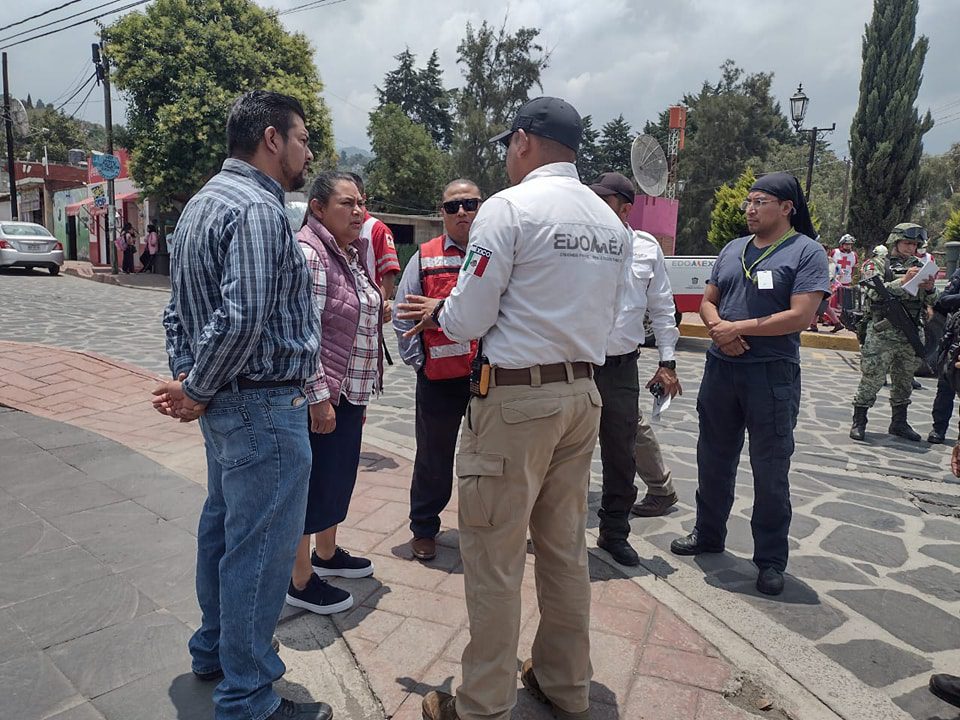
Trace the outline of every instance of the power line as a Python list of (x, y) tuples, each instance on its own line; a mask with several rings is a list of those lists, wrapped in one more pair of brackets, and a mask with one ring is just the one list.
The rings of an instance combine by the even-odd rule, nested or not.
[(85, 87), (96, 79), (96, 71), (87, 79), (87, 81), (77, 88), (75, 92), (65, 101), (59, 105), (56, 109), (58, 111), (62, 110), (71, 100), (82, 91)]
[(85, 107), (87, 100), (92, 92), (97, 87), (96, 83), (90, 85), (90, 88), (78, 107), (67, 117), (69, 117), (76, 120), (76, 115)]
[(40, 25), (14, 34), (0, 39), (0, 43), (35, 32), (71, 19), (73, 19), (88, 12), (100, 10), (109, 5), (114, 5), (124, 0), (109, 0), (98, 8), (89, 8), (73, 14), (57, 19), (55, 19)]
[(61, 9), (75, 4), (83, 0), (71, 0), (59, 6), (58, 6), (28, 17), (21, 20), (2, 27), (0, 27), (0, 31), (7, 30), (7, 29), (21, 25), (31, 20), (39, 18)]
[(281, 11), (277, 13), (277, 17), (326, 6), (339, 4), (348, 0), (313, 0), (301, 6), (300, 6)]
[[(101, 18), (145, 4), (151, 0), (138, 0), (124, 6), (86, 18), (75, 23), (12, 43), (0, 47), (1, 50), (13, 47), (76, 27)], [(113, 0), (114, 3), (122, 0)]]
[(87, 70), (85, 63), (82, 63), (78, 72), (68, 86), (67, 89), (60, 93), (50, 104), (55, 105), (58, 103), (66, 96), (77, 88), (84, 80), (85, 74)]

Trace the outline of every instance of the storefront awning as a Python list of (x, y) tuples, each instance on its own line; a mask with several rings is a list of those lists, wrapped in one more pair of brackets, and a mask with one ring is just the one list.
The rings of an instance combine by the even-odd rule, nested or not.
[(116, 196), (116, 203), (118, 207), (125, 203), (131, 202), (135, 202), (139, 200), (139, 191), (127, 193), (121, 194)]
[(94, 202), (94, 198), (88, 198), (80, 202), (69, 204), (65, 206), (65, 212), (68, 217), (76, 216), (79, 215), (86, 205), (86, 211), (90, 214), (100, 213), (101, 211), (93, 206)]

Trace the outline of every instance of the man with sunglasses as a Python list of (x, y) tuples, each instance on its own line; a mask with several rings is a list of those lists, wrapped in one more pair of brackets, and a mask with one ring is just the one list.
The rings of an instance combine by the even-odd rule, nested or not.
[(730, 241), (718, 254), (699, 312), (712, 338), (698, 395), (699, 434), (697, 449), (698, 479), (696, 524), (691, 534), (673, 541), (670, 550), (679, 556), (724, 552), (727, 520), (734, 501), (736, 474), (745, 433), (749, 433), (749, 451), (754, 490), (751, 524), (754, 543), (753, 560), (759, 571), (756, 587), (763, 594), (778, 595), (783, 591), (791, 516), (789, 472), (800, 401), (800, 332), (808, 327), (821, 301), (830, 294), (827, 257), (819, 243), (797, 179), (789, 173), (772, 173), (756, 180), (742, 206), (751, 235)]
[[(865, 341), (861, 353), (861, 379), (853, 401), (853, 420), (849, 435), (852, 440), (864, 441), (868, 410), (874, 405), (878, 393), (889, 373), (891, 384), (890, 394), (891, 418), (888, 433), (913, 441), (918, 441), (922, 438), (907, 422), (907, 412), (913, 387), (913, 375), (921, 361), (904, 333), (883, 316), (879, 293), (868, 284), (865, 295), (870, 304)], [(916, 295), (909, 294), (902, 286), (917, 274), (924, 263), (916, 257), (917, 245), (927, 240), (927, 232), (923, 227), (914, 223), (900, 223), (894, 227), (887, 239), (888, 256), (874, 260), (876, 274), (880, 276), (889, 293), (899, 300), (907, 314), (914, 319), (922, 338), (922, 322), (928, 308), (932, 307), (936, 297), (933, 277), (921, 284)]]
[[(426, 330), (418, 336), (408, 338), (403, 335), (416, 324), (412, 320), (393, 317), (401, 359), (417, 371), (415, 417), (416, 451), (410, 493), (411, 553), (420, 561), (430, 561), (436, 556), (436, 537), (440, 529), (440, 514), (449, 502), (452, 491), (454, 458), (458, 432), (470, 397), (469, 384), (470, 366), (476, 354), (477, 341), (458, 343), (451, 340), (439, 329)], [(402, 300), (409, 295), (441, 299), (448, 297), (456, 283), (460, 269), (464, 262), (470, 228), (481, 203), (481, 193), (474, 181), (458, 179), (449, 183), (443, 191), (440, 208), (444, 226), (443, 234), (423, 243), (407, 264), (397, 289), (397, 296)]]

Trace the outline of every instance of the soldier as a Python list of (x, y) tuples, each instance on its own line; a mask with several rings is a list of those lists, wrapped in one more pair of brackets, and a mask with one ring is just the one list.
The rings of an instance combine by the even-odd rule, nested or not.
[[(865, 294), (870, 303), (865, 342), (862, 348), (860, 384), (853, 400), (854, 411), (850, 439), (864, 440), (868, 409), (872, 406), (888, 372), (891, 379), (890, 399), (892, 411), (888, 433), (918, 442), (921, 436), (907, 423), (907, 408), (910, 402), (913, 373), (921, 361), (904, 331), (894, 325), (890, 318), (884, 316), (880, 293), (868, 285)], [(923, 263), (915, 256), (918, 243), (927, 239), (926, 229), (914, 223), (899, 223), (891, 232), (887, 239), (888, 256), (874, 259), (877, 276), (881, 277), (886, 288), (902, 305), (919, 330), (922, 318), (935, 299), (933, 277), (920, 285), (916, 296), (911, 295), (902, 288), (902, 284), (914, 277)]]

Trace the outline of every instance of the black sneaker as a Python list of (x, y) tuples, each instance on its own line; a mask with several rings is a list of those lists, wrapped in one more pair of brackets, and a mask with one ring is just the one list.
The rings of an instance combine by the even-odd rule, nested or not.
[(353, 597), (349, 592), (333, 586), (313, 574), (307, 584), (302, 590), (298, 590), (291, 581), (286, 597), (286, 603), (291, 606), (303, 608), (318, 614), (326, 615), (344, 611), (352, 607), (353, 603)]
[(374, 571), (372, 562), (365, 558), (354, 557), (338, 546), (333, 556), (328, 560), (322, 560), (315, 551), (312, 553), (311, 560), (314, 572), (321, 577), (361, 578), (371, 576)]
[(287, 699), (282, 698), (279, 706), (266, 720), (332, 720), (333, 714), (331, 707), (325, 703), (295, 703)]

